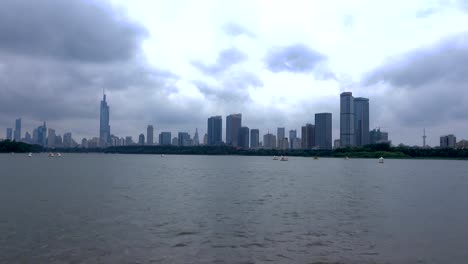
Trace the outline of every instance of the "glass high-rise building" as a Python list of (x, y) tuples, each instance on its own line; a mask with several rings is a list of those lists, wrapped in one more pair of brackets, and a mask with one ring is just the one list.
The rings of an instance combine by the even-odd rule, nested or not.
[(147, 134), (146, 138), (147, 142), (147, 145), (153, 145), (154, 143), (154, 127), (152, 125), (148, 125), (147, 128)]
[(295, 130), (290, 130), (289, 133), (289, 148), (292, 149), (294, 148), (294, 143), (297, 137), (297, 131)]
[(320, 149), (328, 149), (326, 150), (332, 149), (332, 114), (330, 113), (319, 113), (315, 114), (315, 146), (319, 148)]
[(302, 149), (311, 149), (315, 147), (315, 126), (311, 124), (307, 124), (301, 128), (302, 136), (301, 134), (302, 139), (301, 144)]
[(277, 130), (277, 148), (280, 149), (284, 149), (285, 132), (285, 128), (283, 127), (278, 127)]
[(13, 129), (11, 128), (7, 128), (6, 131), (6, 139), (9, 140), (13, 140)]
[(355, 122), (354, 117), (355, 119), (354, 112), (355, 111), (354, 104), (354, 99), (351, 92), (343, 92), (340, 96), (340, 147), (346, 147), (355, 146)]
[(207, 144), (210, 145), (221, 145), (222, 143), (222, 117), (220, 116), (214, 116), (209, 118), (208, 119), (208, 135)]
[(259, 129), (251, 129), (250, 132), (250, 147), (252, 148), (256, 148), (260, 147), (259, 136)]
[(162, 145), (171, 145), (171, 132), (161, 132), (159, 135), (159, 144)]
[(241, 127), (239, 131), (239, 139), (238, 146), (245, 149), (248, 149), (250, 144), (249, 143), (249, 133), (250, 131), (248, 127)]
[(233, 114), (226, 117), (226, 144), (232, 146), (236, 147), (238, 146), (239, 134), (240, 129), (242, 126), (242, 115), (240, 114)]
[(369, 125), (369, 98), (364, 98), (358, 97), (360, 98), (354, 98), (354, 122), (355, 146), (364, 146), (370, 144)]
[(110, 140), (111, 137), (109, 121), (109, 111), (110, 113), (109, 107), (106, 101), (106, 96), (104, 93), (100, 106), (100, 138), (99, 136), (100, 142), (100, 147), (105, 147), (111, 143)]
[(21, 129), (21, 118), (17, 118), (19, 119), (16, 119), (15, 124), (14, 136), (14, 140), (18, 142), (21, 141), (21, 134), (22, 136)]

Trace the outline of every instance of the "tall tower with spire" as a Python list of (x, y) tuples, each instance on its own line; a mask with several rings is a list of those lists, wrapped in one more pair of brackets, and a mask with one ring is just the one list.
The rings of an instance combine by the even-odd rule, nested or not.
[(199, 139), (198, 128), (196, 128), (195, 134), (193, 140), (194, 145), (199, 145)]
[(106, 101), (106, 95), (103, 89), (103, 100), (101, 101), (100, 108), (100, 131), (99, 136), (100, 142), (100, 147), (105, 147), (109, 145), (111, 137), (110, 136), (109, 113), (110, 112), (109, 107)]

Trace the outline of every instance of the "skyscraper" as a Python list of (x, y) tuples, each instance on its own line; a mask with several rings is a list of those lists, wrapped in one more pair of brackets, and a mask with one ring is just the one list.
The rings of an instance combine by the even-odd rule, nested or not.
[(12, 133), (13, 129), (11, 128), (7, 128), (6, 131), (6, 139), (9, 140), (13, 140), (13, 131)]
[(277, 130), (277, 148), (279, 149), (283, 149), (285, 136), (285, 128), (283, 127), (278, 127)]
[(369, 98), (364, 98), (359, 97), (354, 99), (354, 120), (355, 146), (364, 146), (370, 144), (369, 131)]
[(297, 131), (295, 130), (290, 130), (289, 133), (289, 146), (290, 144), (289, 148), (292, 149), (295, 147), (293, 145), (297, 137)]
[(250, 132), (250, 147), (254, 149), (259, 147), (259, 129), (251, 129)]
[(21, 135), (22, 137), (21, 128), (21, 118), (17, 118), (19, 119), (16, 119), (15, 124), (14, 136), (14, 140), (18, 142), (21, 141)]
[(332, 114), (330, 113), (319, 113), (315, 114), (315, 146), (319, 148), (320, 149), (326, 149), (328, 150), (332, 149)]
[(148, 125), (147, 128), (147, 145), (153, 145), (154, 143), (153, 136), (154, 138), (154, 129), (152, 125)]
[(343, 92), (340, 96), (340, 147), (346, 147), (355, 146), (355, 130), (354, 125), (355, 127), (354, 112), (354, 99), (351, 92)]
[(200, 144), (198, 130), (196, 127), (196, 129), (193, 140), (193, 144), (197, 146), (198, 145)]
[(456, 144), (456, 137), (452, 134), (448, 135), (442, 136), (440, 138), (440, 147), (443, 148), (455, 148)]
[(239, 139), (238, 146), (242, 148), (247, 149), (249, 148), (249, 128), (247, 127), (241, 127), (239, 133)]
[(191, 141), (191, 139), (190, 135), (186, 132), (179, 132), (178, 135), (178, 146), (189, 146), (191, 145), (189, 141)]
[(37, 131), (37, 140), (35, 143), (40, 145), (42, 146), (46, 146), (47, 140), (47, 128), (45, 120), (43, 124), (43, 125), (38, 127), (35, 131)]
[(159, 135), (159, 144), (162, 145), (171, 145), (171, 132), (161, 132)]
[(240, 114), (233, 114), (226, 117), (226, 144), (229, 145), (236, 147), (238, 146), (239, 132), (240, 129), (242, 125), (242, 115)]
[(56, 137), (55, 130), (50, 128), (48, 129), (47, 146), (49, 148), (53, 148), (55, 147), (55, 143)]
[(63, 135), (63, 143), (64, 147), (69, 148), (73, 147), (73, 143), (72, 134), (71, 132), (68, 132)]
[(106, 96), (104, 93), (100, 106), (100, 147), (106, 147), (109, 143), (110, 145), (110, 135), (111, 135), (110, 131), (109, 118), (109, 114), (110, 112), (109, 107), (106, 101)]
[(315, 147), (315, 126), (311, 124), (307, 124), (301, 128), (302, 132), (302, 145), (301, 143), (302, 149), (311, 149)]
[(208, 119), (208, 145), (221, 145), (222, 143), (222, 117), (220, 116), (214, 116), (209, 118)]
[(276, 147), (276, 136), (270, 133), (268, 133), (263, 136), (263, 144), (265, 149), (275, 149)]

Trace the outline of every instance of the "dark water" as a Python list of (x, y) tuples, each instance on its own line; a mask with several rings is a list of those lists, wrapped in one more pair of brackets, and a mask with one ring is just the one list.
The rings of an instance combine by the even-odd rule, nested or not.
[(66, 154), (61, 158), (49, 158), (44, 155), (37, 155), (31, 158), (18, 155), (0, 155), (0, 263), (462, 263), (468, 263), (468, 161), (387, 160), (384, 164), (378, 164), (376, 160), (359, 160), (292, 158), (287, 162), (273, 161), (270, 157), (172, 156), (81, 154)]

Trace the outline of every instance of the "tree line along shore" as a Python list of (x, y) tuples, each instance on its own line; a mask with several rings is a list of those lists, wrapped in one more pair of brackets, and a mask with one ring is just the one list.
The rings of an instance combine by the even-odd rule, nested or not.
[(290, 150), (268, 149), (243, 149), (226, 146), (194, 146), (190, 147), (168, 146), (146, 146), (138, 145), (115, 147), (86, 149), (84, 148), (68, 148), (50, 149), (37, 145), (32, 145), (25, 143), (6, 140), (0, 143), (0, 153), (26, 153), (31, 152), (35, 153), (42, 152), (88, 153), (109, 153), (132, 154), (163, 154), (194, 155), (234, 155), (257, 156), (290, 156), (313, 157), (333, 157), (342, 158), (346, 157), (353, 158), (377, 158), (381, 157), (388, 158), (425, 158), (468, 159), (468, 149), (436, 148), (423, 148), (407, 147), (403, 146), (393, 147), (387, 144), (380, 144), (368, 145), (363, 147), (345, 148), (330, 150)]

